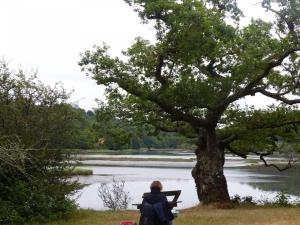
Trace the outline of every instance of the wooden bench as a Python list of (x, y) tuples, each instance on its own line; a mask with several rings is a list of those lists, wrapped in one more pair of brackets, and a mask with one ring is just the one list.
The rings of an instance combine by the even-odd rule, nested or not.
[[(178, 201), (178, 199), (181, 193), (181, 190), (176, 190), (172, 191), (162, 191), (161, 194), (163, 194), (167, 197), (170, 196), (174, 196), (174, 197), (170, 202), (169, 200), (169, 205), (173, 207), (177, 207), (177, 203), (179, 203), (182, 201)], [(152, 193), (149, 192), (147, 192), (143, 194), (142, 198), (143, 198), (148, 195)], [(132, 204), (138, 207), (136, 208), (139, 209), (140, 209), (142, 205), (143, 204)]]

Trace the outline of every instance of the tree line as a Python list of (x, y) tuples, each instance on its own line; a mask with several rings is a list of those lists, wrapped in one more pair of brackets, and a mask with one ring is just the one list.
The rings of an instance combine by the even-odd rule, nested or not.
[(113, 112), (99, 103), (99, 107), (92, 110), (85, 110), (75, 105), (72, 106), (77, 118), (73, 123), (74, 127), (73, 135), (70, 142), (66, 142), (64, 146), (65, 149), (84, 150), (92, 149), (121, 150), (127, 149), (140, 150), (163, 149), (174, 149), (178, 148), (183, 149), (189, 149), (193, 148), (193, 143), (181, 135), (174, 132), (175, 133), (160, 132), (158, 136), (158, 131), (152, 130), (148, 130), (146, 126), (127, 121), (122, 118), (118, 118)]

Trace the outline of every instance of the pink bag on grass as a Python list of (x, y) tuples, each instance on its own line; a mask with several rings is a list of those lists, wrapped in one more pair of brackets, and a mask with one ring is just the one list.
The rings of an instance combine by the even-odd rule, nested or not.
[(120, 225), (138, 225), (133, 221), (122, 221)]

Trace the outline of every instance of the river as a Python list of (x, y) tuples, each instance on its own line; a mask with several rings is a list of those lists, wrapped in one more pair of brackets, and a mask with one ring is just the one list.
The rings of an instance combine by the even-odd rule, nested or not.
[[(142, 194), (149, 191), (149, 185), (154, 180), (160, 180), (163, 184), (164, 190), (182, 190), (179, 200), (183, 202), (178, 205), (179, 209), (191, 207), (197, 205), (198, 203), (194, 182), (191, 176), (191, 169), (195, 162), (175, 162), (143, 161), (131, 161), (85, 160), (84, 163), (101, 163), (101, 166), (82, 166), (78, 168), (93, 170), (93, 176), (77, 176), (78, 181), (86, 185), (75, 197), (80, 208), (88, 208), (98, 210), (106, 210), (98, 196), (98, 190), (100, 183), (110, 183), (114, 180), (125, 180), (125, 190), (128, 191), (132, 200), (129, 208), (134, 209), (133, 203), (140, 203), (142, 200)], [(279, 172), (272, 168), (267, 168), (261, 165), (249, 163), (245, 160), (241, 160), (232, 156), (227, 156), (224, 171), (228, 184), (228, 188), (230, 196), (238, 195), (242, 197), (251, 196), (257, 201), (269, 200), (270, 201), (274, 200), (279, 191), (284, 191), (290, 195), (290, 201), (296, 201), (300, 195), (300, 167), (295, 167), (283, 172)], [(117, 157), (152, 158), (189, 158), (194, 157), (188, 154), (182, 155), (173, 155), (167, 157), (163, 155), (150, 156), (144, 155), (119, 156)], [(102, 155), (94, 155), (90, 158), (101, 157), (106, 157)]]

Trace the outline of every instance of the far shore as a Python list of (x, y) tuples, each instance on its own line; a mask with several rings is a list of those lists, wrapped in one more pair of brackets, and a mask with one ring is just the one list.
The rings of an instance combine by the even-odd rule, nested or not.
[[(162, 168), (193, 168), (196, 162), (196, 157), (192, 155), (185, 155), (184, 157), (176, 156), (177, 158), (171, 156), (157, 157), (153, 155), (142, 155), (145, 157), (138, 157), (134, 155), (128, 155), (124, 154), (119, 156), (117, 155), (97, 154), (95, 152), (93, 156), (86, 156), (82, 154), (73, 157), (75, 166), (105, 166), (132, 167), (139, 167)], [(245, 159), (237, 157), (232, 158), (231, 155), (227, 155), (230, 157), (225, 160), (225, 168), (252, 166), (256, 166), (263, 165), (263, 162), (258, 158), (253, 158), (253, 156), (248, 159)], [(269, 159), (268, 162), (270, 164), (274, 164), (282, 166), (286, 165), (289, 161), (286, 159), (278, 156)], [(292, 165), (296, 165), (295, 166), (300, 164), (299, 160)]]
[(76, 154), (139, 154), (163, 152), (173, 152), (173, 151), (185, 153), (194, 153), (194, 149), (196, 148), (184, 149), (176, 148), (172, 149), (168, 148), (164, 149), (150, 148), (152, 149), (142, 148), (140, 149), (120, 149), (116, 150), (108, 149), (83, 149), (75, 149), (69, 150), (72, 152)]

